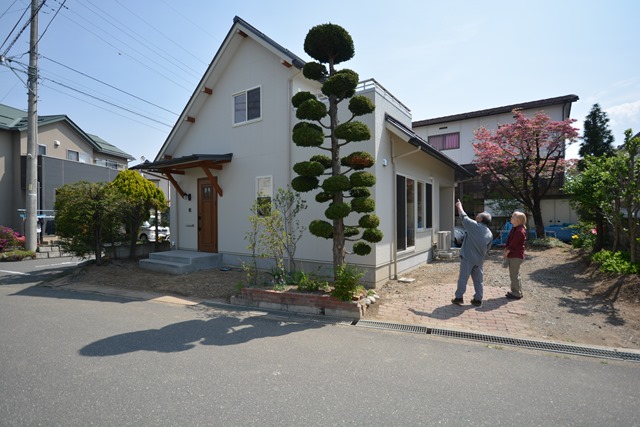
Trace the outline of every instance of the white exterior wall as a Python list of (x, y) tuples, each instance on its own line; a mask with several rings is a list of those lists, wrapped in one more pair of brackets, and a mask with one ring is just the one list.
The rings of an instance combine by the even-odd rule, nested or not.
[[(474, 137), (474, 131), (482, 127), (492, 130), (496, 129), (502, 124), (512, 123), (514, 121), (512, 113), (505, 113), (497, 115), (487, 116), (449, 122), (424, 126), (414, 127), (413, 131), (427, 141), (429, 136), (439, 135), (460, 132), (460, 149), (445, 150), (442, 152), (455, 161), (460, 164), (471, 164), (475, 156), (472, 144), (476, 141)], [(554, 121), (559, 121), (563, 120), (563, 105), (548, 106), (543, 109), (522, 110), (529, 117), (533, 117), (538, 111), (543, 111)]]
[[(211, 170), (224, 194), (218, 198), (218, 251), (224, 254), (224, 263), (238, 265), (241, 260), (249, 261), (250, 254), (245, 236), (250, 229), (249, 215), (256, 196), (256, 177), (271, 176), (273, 196), (281, 188), (287, 188), (295, 174), (291, 169), (296, 162), (307, 161), (315, 154), (330, 154), (325, 150), (295, 146), (292, 141), (292, 127), (298, 121), (290, 99), (298, 90), (320, 94), (320, 85), (303, 77), (300, 70), (283, 66), (280, 56), (250, 37), (233, 37), (226, 45), (203, 85), (213, 91), (211, 95), (195, 94), (185, 114), (196, 121), (181, 123), (159, 155), (170, 155), (174, 159), (195, 154), (233, 154), (232, 162), (221, 165), (223, 170)], [(357, 94), (370, 97), (376, 105), (375, 113), (356, 118), (370, 127), (372, 138), (368, 141), (351, 143), (341, 148), (341, 158), (354, 151), (366, 151), (374, 155), (376, 163), (372, 170), (378, 181), (372, 192), (384, 237), (368, 256), (347, 255), (347, 263), (368, 270), (364, 280), (371, 284), (383, 283), (400, 267), (403, 272), (429, 260), (435, 231), (439, 226), (441, 187), (453, 188), (453, 169), (423, 152), (401, 159), (394, 165), (391, 146), (397, 155), (414, 148), (411, 144), (391, 136), (385, 118), (386, 112), (411, 129), (411, 113), (382, 88), (372, 83)], [(433, 229), (419, 230), (415, 248), (405, 251), (397, 263), (395, 251), (395, 177), (396, 171), (433, 184)], [(206, 176), (200, 168), (191, 168), (183, 175), (173, 175), (180, 187), (193, 196), (191, 201), (179, 198), (172, 187), (171, 239), (177, 249), (198, 250), (197, 180)], [(308, 232), (309, 223), (316, 219), (325, 219), (324, 212), (328, 205), (314, 202), (318, 189), (302, 195), (309, 207), (298, 216), (299, 223), (308, 229), (297, 244), (296, 265), (308, 272), (332, 265), (332, 240), (315, 237)], [(262, 117), (259, 121), (233, 127), (233, 94), (261, 86)], [(350, 118), (346, 101), (339, 106), (340, 121)], [(346, 224), (356, 224), (360, 214), (355, 214), (346, 219)], [(351, 242), (347, 242), (347, 250), (352, 250)]]
[[(249, 230), (250, 209), (256, 194), (255, 186), (256, 176), (272, 176), (273, 192), (280, 187), (285, 188), (289, 180), (289, 155), (291, 138), (289, 124), (290, 98), (289, 79), (296, 70), (283, 67), (279, 58), (263, 48), (250, 38), (246, 38), (213, 88), (214, 92), (203, 106), (193, 124), (183, 124), (191, 127), (171, 155), (175, 158), (195, 154), (222, 154), (233, 153), (232, 161), (224, 165), (221, 171), (211, 170), (223, 191), (223, 197), (218, 197), (218, 244), (220, 252), (231, 253), (246, 253), (245, 233)], [(176, 180), (185, 191), (192, 194), (192, 201), (187, 201), (173, 195), (172, 227), (178, 227), (178, 248), (197, 250), (197, 179), (207, 177), (200, 168), (188, 169), (185, 175), (175, 175)], [(258, 86), (261, 86), (262, 117), (260, 121), (233, 126), (233, 94)]]

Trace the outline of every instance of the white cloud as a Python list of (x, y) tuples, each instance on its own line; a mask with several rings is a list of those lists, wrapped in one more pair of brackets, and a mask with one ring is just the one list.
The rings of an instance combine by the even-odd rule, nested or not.
[(605, 109), (606, 112), (610, 119), (611, 124), (614, 125), (637, 122), (640, 118), (640, 101), (636, 101), (618, 105)]

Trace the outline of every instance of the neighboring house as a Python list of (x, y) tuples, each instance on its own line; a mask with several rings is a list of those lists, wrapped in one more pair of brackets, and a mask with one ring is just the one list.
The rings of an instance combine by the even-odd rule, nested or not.
[[(520, 109), (527, 117), (532, 117), (542, 110), (554, 121), (561, 121), (570, 118), (571, 105), (579, 99), (575, 94), (551, 98), (447, 116), (412, 122), (412, 130), (435, 148), (442, 152), (468, 170), (472, 172), (476, 170), (473, 161), (475, 156), (472, 145), (475, 141), (474, 131), (480, 127), (484, 127), (490, 130), (495, 130), (502, 124), (513, 123), (513, 109)], [(562, 194), (561, 189), (563, 177), (561, 175), (557, 186), (551, 189), (542, 202), (542, 212), (546, 225), (554, 225), (577, 222), (578, 219), (574, 211), (570, 208), (568, 198)], [(490, 210), (489, 203), (484, 203), (487, 195), (486, 191), (490, 189), (477, 178), (459, 183), (457, 198), (463, 195), (471, 196), (475, 200), (474, 207), (478, 210), (486, 209)]]
[[(249, 261), (251, 256), (245, 236), (251, 227), (249, 220), (251, 206), (259, 195), (272, 197), (279, 188), (287, 188), (294, 175), (293, 164), (325, 151), (296, 147), (292, 142), (292, 127), (297, 122), (290, 98), (299, 91), (320, 92), (320, 84), (305, 78), (301, 71), (304, 61), (241, 19), (236, 17), (231, 28), (167, 139), (153, 162), (140, 164), (132, 168), (163, 174), (172, 182), (171, 241), (176, 249), (221, 253), (225, 264), (234, 265)], [(368, 256), (347, 255), (347, 262), (366, 270), (365, 281), (370, 285), (380, 284), (431, 259), (438, 231), (454, 231), (455, 173), (468, 177), (472, 175), (411, 131), (411, 111), (374, 80), (366, 80), (359, 85), (357, 92), (372, 99), (376, 106), (375, 112), (360, 118), (372, 131), (372, 140), (346, 145), (341, 152), (342, 157), (352, 151), (366, 150), (376, 157), (376, 163), (371, 170), (377, 176), (377, 183), (372, 190), (384, 237)], [(332, 242), (306, 233), (297, 245), (296, 261), (307, 273), (332, 264)], [(306, 227), (314, 219), (323, 218), (327, 205), (315, 203), (315, 192), (301, 194), (310, 207), (298, 217)]]
[[(133, 157), (97, 136), (86, 133), (65, 115), (38, 116), (38, 162), (37, 166), (38, 188), (38, 214), (40, 218), (51, 217), (55, 199), (55, 190), (63, 185), (83, 180), (91, 182), (111, 181), (120, 170), (127, 169), (127, 162)], [(8, 226), (23, 233), (23, 214), (19, 213), (25, 209), (25, 196), (27, 141), (27, 112), (0, 104), (0, 225)], [(44, 232), (52, 231), (51, 227), (45, 227)]]

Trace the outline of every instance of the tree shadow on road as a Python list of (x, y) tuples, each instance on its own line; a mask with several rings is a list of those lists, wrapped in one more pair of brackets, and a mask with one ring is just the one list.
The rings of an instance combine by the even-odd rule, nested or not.
[(146, 351), (162, 353), (169, 353), (180, 352), (192, 349), (199, 345), (227, 346), (245, 343), (255, 339), (271, 338), (311, 329), (323, 328), (323, 323), (316, 322), (276, 321), (255, 316), (245, 317), (226, 314), (204, 320), (193, 320), (171, 324), (159, 329), (152, 329), (125, 333), (105, 338), (87, 345), (79, 351), (80, 355), (91, 357), (101, 357), (118, 355), (140, 351)]

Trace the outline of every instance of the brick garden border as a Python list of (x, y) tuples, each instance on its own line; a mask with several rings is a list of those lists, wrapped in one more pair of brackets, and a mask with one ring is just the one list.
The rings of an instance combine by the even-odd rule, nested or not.
[(240, 305), (305, 314), (321, 315), (353, 319), (361, 319), (364, 315), (366, 311), (367, 305), (364, 299), (357, 301), (342, 301), (336, 298), (326, 294), (321, 294), (305, 293), (293, 291), (279, 291), (250, 288), (242, 288), (239, 296), (235, 296), (230, 299), (232, 304)]

